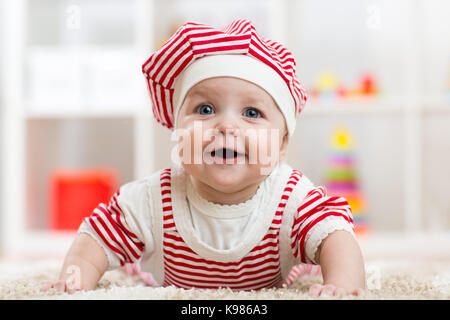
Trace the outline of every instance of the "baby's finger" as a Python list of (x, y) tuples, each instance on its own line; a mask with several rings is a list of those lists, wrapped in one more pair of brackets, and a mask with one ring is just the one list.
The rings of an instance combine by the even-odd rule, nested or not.
[(80, 284), (79, 286), (78, 284), (71, 282), (67, 282), (66, 285), (66, 292), (70, 294), (72, 294), (76, 292), (81, 290)]
[(53, 283), (49, 281), (47, 281), (41, 286), (40, 291), (42, 292), (46, 292), (52, 287)]
[(308, 293), (310, 297), (318, 297), (320, 294), (323, 286), (320, 284), (315, 284), (311, 286)]
[(347, 293), (345, 289), (343, 288), (337, 288), (334, 294), (336, 296), (341, 297), (346, 295)]
[(350, 294), (356, 296), (360, 296), (364, 294), (364, 290), (360, 288), (359, 288), (357, 289), (356, 289), (350, 292)]
[(324, 286), (321, 292), (321, 296), (333, 296), (336, 290), (336, 287), (332, 285), (328, 284)]
[(55, 283), (52, 287), (56, 289), (59, 292), (64, 292), (65, 290), (65, 283), (63, 281), (59, 281)]
[(80, 291), (80, 289), (73, 287), (69, 287), (71, 286), (67, 287), (66, 288), (66, 292), (70, 294), (74, 294), (75, 292)]

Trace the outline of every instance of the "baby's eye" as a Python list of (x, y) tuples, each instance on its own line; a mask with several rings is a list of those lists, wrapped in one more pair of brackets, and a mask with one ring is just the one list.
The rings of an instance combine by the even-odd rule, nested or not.
[(197, 109), (197, 113), (201, 114), (202, 115), (207, 115), (212, 114), (214, 113), (214, 109), (209, 105), (204, 104), (204, 105), (199, 106)]
[(261, 114), (257, 109), (253, 108), (249, 108), (245, 110), (243, 114), (246, 117), (253, 118), (257, 118), (261, 117)]

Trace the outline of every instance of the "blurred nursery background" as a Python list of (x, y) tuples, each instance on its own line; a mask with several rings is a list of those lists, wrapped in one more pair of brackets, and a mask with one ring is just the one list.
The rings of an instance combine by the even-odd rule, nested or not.
[(300, 170), (316, 184), (326, 186), (329, 192), (346, 196), (353, 209), (357, 233), (366, 257), (411, 255), (423, 258), (430, 254), (450, 259), (450, 2), (445, 0), (245, 0), (0, 0), (0, 127), (1, 131), (0, 258), (61, 257), (66, 252), (83, 217), (89, 215), (98, 202), (107, 201), (119, 185), (144, 177), (171, 164), (170, 152), (174, 144), (168, 130), (157, 125), (151, 114), (151, 105), (141, 67), (152, 51), (158, 49), (179, 26), (189, 19), (221, 28), (236, 18), (251, 19), (261, 34), (284, 44), (293, 51), (297, 59), (297, 75), (310, 95), (305, 110), (299, 115), (296, 133), (290, 144), (287, 162)]

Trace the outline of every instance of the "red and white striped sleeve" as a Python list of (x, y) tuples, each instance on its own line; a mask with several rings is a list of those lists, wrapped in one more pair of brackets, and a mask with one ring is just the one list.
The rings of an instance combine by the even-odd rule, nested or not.
[(132, 263), (138, 260), (142, 255), (145, 247), (143, 239), (143, 228), (148, 228), (148, 226), (142, 226), (142, 205), (146, 204), (145, 193), (141, 185), (137, 181), (124, 185), (112, 196), (108, 204), (101, 203), (95, 208), (90, 216), (84, 219), (79, 229), (79, 232), (88, 234), (96, 240), (101, 245), (104, 250), (109, 262), (108, 270), (114, 269), (127, 263)]
[(295, 213), (291, 236), (291, 246), (294, 256), (303, 263), (307, 263), (318, 264), (315, 260), (315, 254), (322, 241), (331, 233), (338, 230), (344, 230), (350, 232), (353, 236), (353, 220), (350, 207), (346, 199), (342, 197), (328, 196), (324, 187), (316, 187), (309, 192), (297, 208), (297, 212)]

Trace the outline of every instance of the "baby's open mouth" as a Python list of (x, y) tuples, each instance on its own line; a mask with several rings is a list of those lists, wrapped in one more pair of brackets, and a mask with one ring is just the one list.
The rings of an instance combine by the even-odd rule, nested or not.
[(220, 148), (222, 149), (218, 149), (211, 152), (211, 156), (214, 157), (216, 157), (224, 159), (234, 159), (242, 156), (245, 155), (234, 150), (225, 148)]

